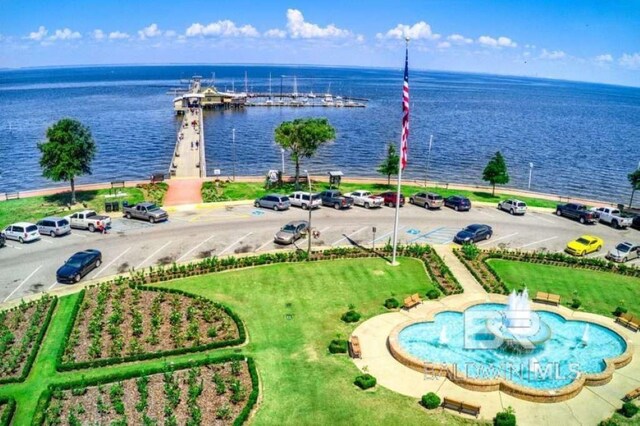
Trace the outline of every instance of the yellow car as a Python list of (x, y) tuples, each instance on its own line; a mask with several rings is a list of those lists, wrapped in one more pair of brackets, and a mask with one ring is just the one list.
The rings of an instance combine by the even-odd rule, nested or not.
[(576, 256), (582, 256), (598, 251), (602, 249), (604, 243), (602, 239), (594, 236), (587, 235), (583, 235), (577, 239), (568, 243), (565, 251), (570, 254)]

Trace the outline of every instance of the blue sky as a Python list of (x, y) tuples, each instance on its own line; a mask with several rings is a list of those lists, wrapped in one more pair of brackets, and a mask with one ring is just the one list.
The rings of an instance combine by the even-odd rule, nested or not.
[(492, 1), (476, 0), (387, 1), (272, 1), (268, 2), (190, 0), (185, 2), (104, 0), (67, 1), (33, 0), (0, 0), (0, 67), (20, 67), (101, 64), (170, 63), (271, 63), (395, 67), (402, 67), (404, 34), (411, 37), (411, 66), (415, 68), (533, 76), (640, 86), (640, 0), (593, 1), (527, 0)]

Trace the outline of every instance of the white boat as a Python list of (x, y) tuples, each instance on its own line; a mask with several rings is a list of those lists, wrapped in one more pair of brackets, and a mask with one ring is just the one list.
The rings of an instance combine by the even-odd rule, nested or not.
[(307, 96), (308, 98), (315, 99), (316, 97), (316, 96), (313, 92), (312, 90)]
[(323, 106), (335, 106), (334, 101), (334, 99), (330, 92), (331, 84), (330, 82), (326, 93), (323, 96), (323, 101), (322, 99)]

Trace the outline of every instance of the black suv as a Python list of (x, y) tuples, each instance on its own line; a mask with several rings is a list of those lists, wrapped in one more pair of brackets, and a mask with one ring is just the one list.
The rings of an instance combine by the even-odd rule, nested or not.
[(465, 197), (457, 195), (453, 195), (446, 198), (444, 202), (444, 206), (452, 208), (457, 211), (467, 211), (471, 209), (471, 203), (469, 199)]

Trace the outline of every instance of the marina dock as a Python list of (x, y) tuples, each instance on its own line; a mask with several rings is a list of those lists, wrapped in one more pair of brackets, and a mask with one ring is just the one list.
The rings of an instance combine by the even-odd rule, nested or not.
[(177, 134), (175, 148), (170, 169), (170, 176), (182, 178), (206, 178), (205, 141), (203, 124), (203, 110), (199, 105), (195, 103), (185, 110), (180, 128)]

